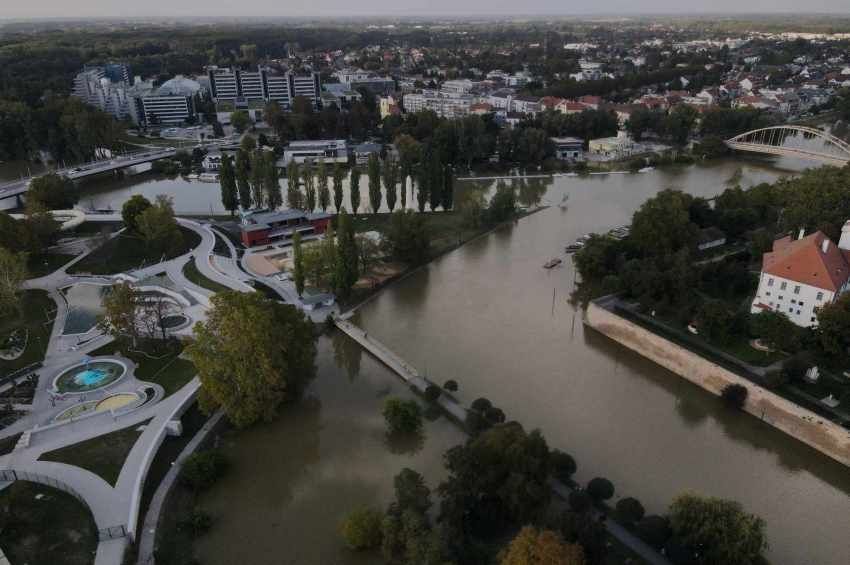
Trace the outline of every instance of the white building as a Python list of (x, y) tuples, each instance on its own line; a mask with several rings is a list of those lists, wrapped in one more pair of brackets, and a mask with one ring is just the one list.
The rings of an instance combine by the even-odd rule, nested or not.
[(321, 97), (321, 87), (318, 73), (297, 74), (290, 71), (282, 73), (267, 67), (258, 67), (256, 71), (210, 66), (207, 71), (211, 94), (215, 101), (229, 102), (239, 105), (247, 105), (254, 103), (276, 102), (284, 109), (290, 109), (295, 96), (307, 97), (316, 107)]
[(620, 130), (616, 137), (601, 138), (590, 140), (588, 144), (588, 152), (592, 155), (606, 159), (620, 159), (628, 157), (632, 155), (635, 149), (635, 144), (628, 136), (625, 131)]
[(282, 161), (284, 166), (293, 161), (300, 163), (307, 161), (312, 162), (322, 160), (326, 162), (335, 163), (335, 162), (344, 163), (348, 160), (348, 149), (346, 140), (340, 139), (335, 140), (313, 140), (291, 141), (284, 150)]
[(850, 287), (850, 220), (843, 226), (840, 240), (837, 246), (820, 231), (794, 240), (787, 236), (774, 242), (772, 251), (764, 254), (758, 288), (750, 312), (755, 313), (768, 310), (782, 313), (799, 326), (806, 327), (817, 326), (817, 310), (833, 301)]
[(403, 97), (403, 104), (406, 112), (411, 113), (426, 110), (431, 110), (441, 117), (448, 118), (456, 118), (465, 116), (469, 114), (471, 105), (475, 102), (475, 97), (468, 95), (457, 95), (449, 96), (439, 92), (433, 91), (424, 91), (420, 93), (405, 94)]

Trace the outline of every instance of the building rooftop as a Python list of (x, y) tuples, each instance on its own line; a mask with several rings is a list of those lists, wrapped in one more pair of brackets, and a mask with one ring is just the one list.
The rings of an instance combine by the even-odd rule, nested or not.
[(762, 272), (834, 292), (838, 292), (850, 277), (850, 252), (840, 248), (819, 231), (794, 241), (789, 235), (773, 242), (773, 250), (763, 255)]

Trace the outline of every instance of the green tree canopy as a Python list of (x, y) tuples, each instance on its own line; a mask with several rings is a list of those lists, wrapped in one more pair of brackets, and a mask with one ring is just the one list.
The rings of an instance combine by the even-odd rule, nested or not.
[(667, 189), (660, 192), (654, 197), (647, 200), (633, 216), (631, 238), (641, 254), (649, 256), (656, 255), (669, 255), (680, 249), (691, 247), (696, 240), (697, 226), (691, 222), (689, 212), (692, 197), (678, 190)]
[(28, 277), (27, 264), (27, 254), (22, 252), (16, 253), (0, 246), (0, 313), (5, 315), (15, 310), (18, 302), (17, 297), (21, 286)]
[(538, 530), (532, 526), (525, 526), (513, 539), (500, 556), (498, 565), (586, 565), (583, 548), (577, 544), (565, 543), (557, 532), (550, 530)]
[(65, 209), (72, 207), (76, 200), (76, 191), (72, 181), (55, 173), (49, 173), (32, 179), (26, 194), (26, 200), (39, 203), (48, 210)]

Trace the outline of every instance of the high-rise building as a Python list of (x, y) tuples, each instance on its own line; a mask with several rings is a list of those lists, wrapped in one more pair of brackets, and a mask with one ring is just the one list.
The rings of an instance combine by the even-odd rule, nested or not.
[(307, 98), (316, 106), (319, 104), (321, 92), (319, 74), (315, 73), (298, 74), (290, 71), (280, 73), (268, 67), (260, 67), (255, 71), (249, 71), (211, 66), (207, 68), (212, 97), (217, 102), (231, 102), (237, 105), (275, 101), (285, 109), (291, 108), (294, 98), (300, 96)]

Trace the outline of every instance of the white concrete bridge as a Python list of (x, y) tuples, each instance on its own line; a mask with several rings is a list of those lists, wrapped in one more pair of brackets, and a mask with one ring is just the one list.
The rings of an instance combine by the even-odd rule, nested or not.
[(812, 127), (793, 125), (782, 125), (753, 130), (743, 133), (725, 141), (726, 145), (734, 150), (766, 154), (801, 158), (841, 167), (850, 163), (850, 144), (828, 133)]

